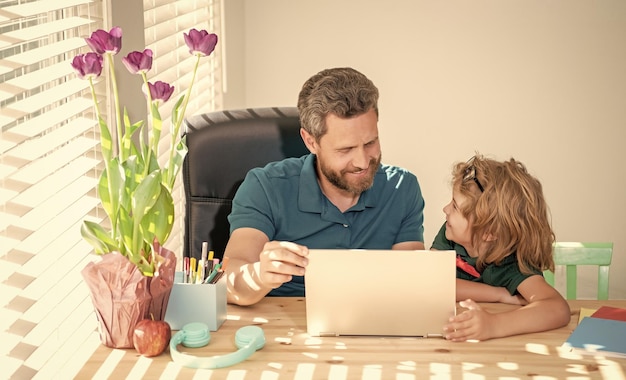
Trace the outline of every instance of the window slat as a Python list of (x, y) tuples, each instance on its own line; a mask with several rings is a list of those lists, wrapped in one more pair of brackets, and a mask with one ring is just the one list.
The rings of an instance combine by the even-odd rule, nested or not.
[(42, 180), (51, 172), (54, 172), (73, 162), (84, 154), (89, 150), (97, 146), (97, 140), (80, 137), (73, 140), (69, 143), (47, 155), (29, 164), (10, 177), (11, 179), (25, 183), (35, 184)]
[(80, 17), (69, 17), (71, 18), (62, 19), (46, 23), (38, 24), (35, 26), (14, 30), (3, 34), (4, 38), (0, 43), (0, 48), (10, 47), (17, 44), (29, 41), (40, 39), (48, 36), (52, 34), (58, 33), (88, 25), (92, 23), (91, 20)]
[(0, 22), (4, 22), (14, 20), (19, 20), (20, 18), (31, 17), (40, 14), (80, 5), (84, 4), (88, 4), (92, 2), (92, 0), (41, 0), (39, 1), (26, 3), (22, 3), (15, 5), (3, 7), (0, 16)]
[(98, 165), (99, 160), (83, 157), (78, 158), (78, 159), (25, 190), (10, 201), (28, 207), (36, 207), (55, 194), (63, 190), (67, 183), (75, 180)]
[(96, 126), (97, 124), (94, 120), (83, 118), (77, 118), (59, 128), (56, 129), (51, 132), (46, 134), (39, 138), (30, 140), (22, 144), (9, 152), (10, 156), (32, 161), (53, 150), (80, 136)]
[(35, 208), (19, 218), (13, 225), (28, 230), (36, 230), (43, 227), (47, 223), (73, 204), (76, 200), (72, 197), (69, 197), (65, 194), (88, 194), (93, 188), (93, 179), (88, 177), (82, 177), (67, 186), (64, 191), (56, 194), (41, 204), (40, 207)]
[[(14, 69), (35, 64), (42, 61), (86, 46), (85, 38), (74, 37), (47, 45), (10, 56), (4, 59), (4, 68), (13, 70)], [(71, 66), (69, 61), (66, 63)], [(1, 66), (3, 63), (0, 62)]]
[(44, 68), (40, 70), (34, 71), (7, 81), (5, 83), (23, 90), (31, 90), (43, 86), (51, 81), (56, 80), (65, 76), (73, 73), (74, 71), (69, 61), (65, 61)]
[(75, 94), (90, 90), (88, 81), (76, 78), (63, 83), (63, 86), (56, 86), (48, 90), (36, 94), (11, 104), (6, 108), (26, 113), (36, 111), (44, 108), (49, 105), (63, 100)]
[(93, 109), (93, 104), (90, 99), (82, 98), (76, 98), (69, 102), (59, 106), (45, 113), (28, 120), (23, 123), (16, 126), (11, 129), (12, 134), (20, 135), (26, 137), (34, 137), (55, 126), (83, 112)]

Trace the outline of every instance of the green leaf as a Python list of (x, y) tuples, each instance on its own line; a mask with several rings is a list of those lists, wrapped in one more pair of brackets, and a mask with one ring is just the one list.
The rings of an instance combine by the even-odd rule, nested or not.
[(186, 145), (186, 139), (183, 137), (176, 146), (174, 154), (172, 158), (172, 163), (169, 167), (173, 170), (167, 172), (167, 181), (166, 185), (169, 189), (173, 189), (177, 176), (181, 169), (183, 165), (184, 159), (188, 152), (188, 149)]
[(152, 116), (153, 114), (152, 123), (152, 136), (153, 146), (150, 147), (155, 154), (158, 155), (158, 147), (161, 135), (162, 129), (162, 121), (161, 116), (158, 110), (157, 103), (153, 102), (152, 107)]
[(131, 259), (140, 255), (141, 253), (141, 244), (135, 244), (136, 235), (134, 229), (134, 218), (132, 215), (130, 208), (121, 207), (119, 212), (118, 229), (118, 234), (123, 242), (123, 246), (120, 250), (121, 253)]
[(152, 155), (150, 155), (150, 159), (148, 172), (153, 173), (151, 172), (157, 171), (161, 171), (161, 168), (159, 163), (158, 161), (158, 157), (154, 153), (154, 151)]
[(141, 229), (141, 224), (143, 219), (155, 203), (158, 198), (161, 191), (161, 173), (158, 171), (154, 171), (144, 178), (135, 190), (135, 192), (132, 197), (131, 210), (133, 217), (133, 247), (137, 247), (144, 242), (144, 238), (140, 235)]
[(185, 96), (184, 95), (179, 98), (179, 99), (174, 106), (172, 110), (171, 117), (171, 130), (170, 132), (174, 134), (179, 119), (180, 109), (181, 106), (184, 100)]
[(159, 196), (155, 203), (142, 219), (141, 223), (141, 227), (144, 239), (147, 244), (151, 245), (155, 238), (160, 244), (164, 244), (167, 240), (173, 227), (175, 212), (173, 197), (168, 189), (164, 186), (160, 184), (161, 190)]
[(135, 194), (132, 198), (132, 212), (135, 218), (142, 218), (155, 203), (160, 193), (161, 189), (160, 183), (161, 181), (161, 173), (158, 171), (153, 171), (141, 181), (135, 190)]
[(111, 234), (100, 225), (90, 221), (84, 221), (81, 227), (81, 235), (87, 242), (93, 246), (96, 254), (104, 254), (119, 250), (117, 243), (110, 235)]
[(139, 121), (133, 124), (129, 124), (127, 127), (127, 133), (126, 133), (132, 140), (132, 137), (135, 133), (136, 131), (142, 129), (146, 123), (142, 120)]
[(149, 277), (153, 277), (154, 275), (154, 266), (144, 258), (142, 256), (142, 258), (141, 262), (135, 264), (140, 271), (141, 271), (143, 275)]
[(132, 210), (132, 198), (134, 197), (134, 193), (137, 187), (143, 178), (143, 164), (139, 156), (133, 155), (121, 164), (121, 169), (124, 173), (124, 187), (120, 186), (123, 191), (121, 201), (122, 206), (128, 210)]
[(143, 161), (142, 150), (143, 145), (146, 145), (141, 143), (139, 148), (135, 145), (137, 144), (132, 144), (130, 148), (130, 156), (128, 157), (132, 157), (135, 156), (140, 157), (141, 161)]
[[(123, 121), (124, 119), (124, 131), (123, 135), (121, 139), (122, 149), (120, 156), (121, 160), (124, 161), (128, 158), (136, 153), (137, 149), (133, 141), (133, 136), (136, 131), (143, 128), (144, 124), (143, 119), (133, 124), (131, 124), (129, 115), (126, 108), (124, 108)], [(140, 138), (141, 141), (141, 135)]]
[(101, 201), (101, 203), (110, 220), (114, 222), (117, 218), (117, 213), (119, 209), (119, 205), (123, 195), (124, 174), (123, 169), (119, 164), (117, 158), (115, 158), (109, 162), (107, 166), (109, 170), (102, 173), (98, 184), (98, 195)]
[(101, 117), (99, 117), (99, 123), (101, 146), (101, 151), (103, 158), (103, 160), (107, 162), (111, 160), (112, 156), (113, 143), (110, 131), (105, 120)]
[(134, 264), (141, 271), (144, 276), (152, 277), (154, 274), (154, 267), (144, 256), (145, 252), (142, 248), (142, 251), (140, 251), (136, 254), (127, 256), (130, 262)]

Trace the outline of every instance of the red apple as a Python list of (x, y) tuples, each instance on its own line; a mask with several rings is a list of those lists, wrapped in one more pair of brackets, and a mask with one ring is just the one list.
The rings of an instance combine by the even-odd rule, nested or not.
[(147, 357), (151, 357), (159, 355), (163, 352), (169, 343), (171, 336), (171, 327), (167, 322), (159, 320), (147, 319), (143, 319), (136, 324), (133, 335), (133, 343), (134, 347), (139, 354)]

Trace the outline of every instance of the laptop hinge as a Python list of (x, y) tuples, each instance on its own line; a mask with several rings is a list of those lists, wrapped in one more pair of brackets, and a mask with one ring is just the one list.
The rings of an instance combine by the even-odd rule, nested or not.
[(339, 335), (338, 333), (328, 332), (320, 332), (319, 335), (321, 337), (338, 337)]

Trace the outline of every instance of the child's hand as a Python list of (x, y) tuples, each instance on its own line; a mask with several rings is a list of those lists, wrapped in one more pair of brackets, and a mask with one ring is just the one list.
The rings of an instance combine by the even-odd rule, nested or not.
[(481, 309), (479, 305), (472, 300), (468, 300), (459, 302), (459, 305), (468, 309), (460, 314), (450, 318), (450, 323), (444, 326), (445, 338), (453, 341), (457, 341), (478, 340), (476, 341), (487, 340), (493, 336), (492, 331), (494, 327), (494, 319), (493, 315)]

